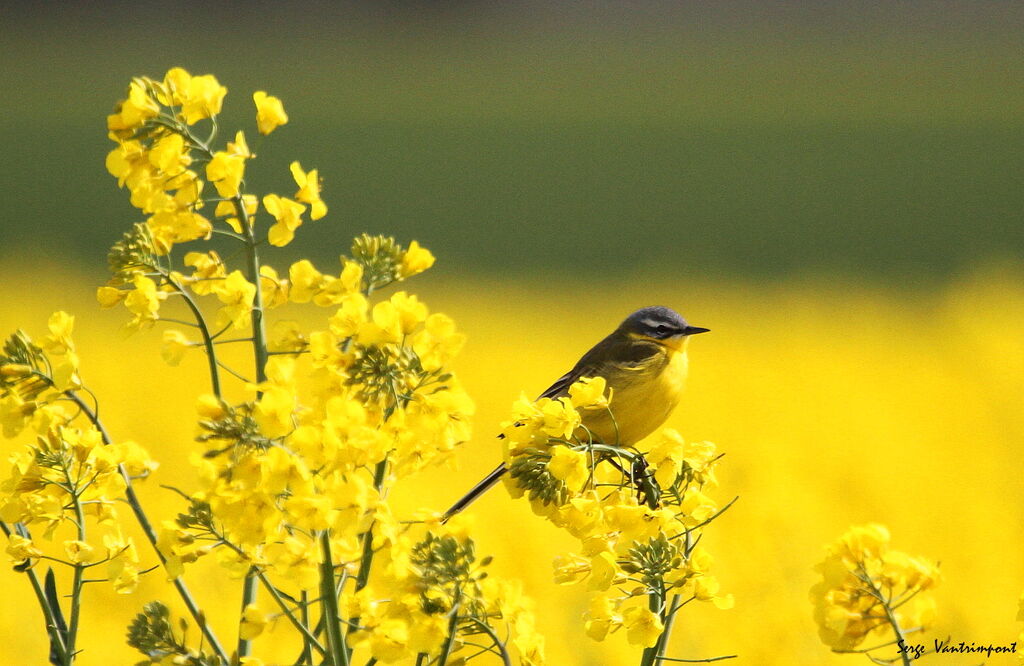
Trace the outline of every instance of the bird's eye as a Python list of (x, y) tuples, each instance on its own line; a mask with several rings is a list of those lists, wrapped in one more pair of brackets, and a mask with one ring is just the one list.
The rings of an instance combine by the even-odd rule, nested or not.
[(669, 327), (663, 324), (661, 324), (656, 327), (656, 331), (659, 336), (666, 336), (669, 331)]

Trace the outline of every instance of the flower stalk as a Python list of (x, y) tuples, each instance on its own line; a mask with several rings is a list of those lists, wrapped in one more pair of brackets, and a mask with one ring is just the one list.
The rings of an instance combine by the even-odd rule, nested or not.
[[(228, 658), (219, 640), (207, 622), (204, 614), (185, 583), (179, 575), (172, 580), (172, 584), (187, 609), (213, 651), (227, 664)], [(167, 559), (158, 546), (158, 536), (145, 510), (134, 489), (131, 477), (123, 465), (119, 465), (119, 472), (125, 483), (125, 498), (144, 534), (154, 549), (162, 564), (166, 565)], [(105, 446), (112, 445), (112, 440), (106, 428), (94, 410), (74, 391), (67, 391), (63, 393), (76, 405), (99, 432)]]
[[(32, 566), (15, 567), (24, 572), (29, 580), (38, 604), (44, 616), (46, 629), (49, 636), (51, 651), (51, 659), (60, 664), (66, 663), (67, 653), (64, 636), (61, 632), (57, 617), (57, 613), (51, 605), (35, 571)], [(9, 540), (16, 533), (4, 522), (0, 520), (0, 529)]]
[(327, 637), (327, 653), (329, 666), (348, 666), (350, 653), (343, 636), (341, 625), (341, 617), (338, 605), (334, 567), (329, 533), (325, 531), (320, 536), (322, 562), (320, 566), (320, 592), (324, 624)]

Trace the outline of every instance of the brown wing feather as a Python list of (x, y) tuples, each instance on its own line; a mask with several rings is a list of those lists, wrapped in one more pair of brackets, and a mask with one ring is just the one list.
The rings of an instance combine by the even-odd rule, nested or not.
[(576, 365), (541, 394), (539, 398), (555, 398), (568, 395), (569, 388), (581, 378), (599, 376), (608, 377), (613, 370), (627, 370), (645, 365), (655, 356), (661, 354), (662, 348), (655, 342), (629, 339), (625, 333), (616, 331), (605, 338), (584, 354)]

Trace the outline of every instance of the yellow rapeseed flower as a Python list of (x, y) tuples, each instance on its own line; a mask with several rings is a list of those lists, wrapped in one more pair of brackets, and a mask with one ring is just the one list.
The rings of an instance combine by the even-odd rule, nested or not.
[(39, 407), (38, 403), (34, 401), (27, 401), (14, 390), (6, 395), (0, 394), (0, 430), (5, 438), (12, 438), (21, 433), (30, 422)]
[(449, 317), (441, 313), (433, 313), (426, 318), (422, 330), (413, 338), (412, 345), (420, 359), (422, 366), (427, 370), (433, 370), (438, 369), (450, 362), (461, 350), (465, 343), (467, 337), (456, 330), (454, 321)]
[(400, 271), (400, 277), (404, 279), (422, 272), (430, 268), (434, 264), (435, 259), (432, 253), (428, 250), (420, 246), (418, 242), (413, 240), (402, 256)]
[(369, 303), (365, 296), (358, 292), (344, 295), (337, 311), (329, 320), (330, 329), (336, 335), (342, 338), (353, 337), (368, 320)]
[(294, 232), (302, 223), (301, 215), (307, 208), (303, 205), (290, 199), (273, 194), (268, 194), (263, 199), (263, 205), (267, 212), (275, 218), (276, 222), (268, 231), (268, 241), (273, 245), (281, 247), (286, 245), (294, 239)]
[(189, 210), (180, 210), (172, 209), (156, 213), (147, 219), (147, 226), (153, 238), (154, 244), (161, 254), (169, 253), (174, 244), (204, 238), (208, 238), (212, 231), (212, 224), (204, 216)]
[(168, 176), (172, 176), (182, 173), (191, 162), (191, 158), (186, 148), (184, 138), (179, 134), (166, 134), (154, 142), (148, 153), (148, 159), (152, 166)]
[(282, 306), (288, 302), (288, 284), (286, 280), (281, 279), (276, 270), (272, 267), (265, 264), (260, 267), (260, 281), (264, 299), (264, 304), (268, 309)]
[(245, 138), (244, 132), (240, 130), (235, 134), (235, 140), (227, 142), (227, 152), (233, 155), (236, 155), (248, 159), (255, 157), (251, 151)]
[(136, 129), (149, 119), (159, 114), (159, 106), (156, 101), (151, 98), (147, 92), (142, 81), (134, 79), (129, 86), (128, 97), (119, 103), (116, 113), (108, 116), (107, 125), (111, 131), (128, 131)]
[(684, 452), (686, 448), (686, 443), (676, 430), (667, 428), (662, 430), (658, 437), (657, 442), (646, 455), (647, 462), (656, 467), (655, 478), (662, 487), (670, 487), (674, 482), (682, 469)]
[(574, 553), (556, 556), (553, 562), (554, 570), (554, 583), (564, 585), (575, 583), (584, 579), (591, 571), (591, 561), (587, 558)]
[(241, 183), (244, 177), (245, 167), (245, 157), (225, 151), (216, 151), (206, 166), (206, 178), (213, 183), (218, 193), (222, 197), (229, 199), (238, 195), (240, 191)]
[(257, 124), (259, 132), (264, 135), (268, 134), (278, 127), (288, 122), (288, 118), (284, 110), (281, 100), (276, 97), (267, 95), (266, 91), (258, 91), (253, 94), (253, 100), (257, 109)]
[(97, 289), (97, 300), (102, 308), (106, 309), (117, 306), (127, 296), (127, 292), (110, 286), (102, 286)]
[(570, 399), (574, 407), (578, 409), (607, 409), (610, 398), (610, 393), (607, 389), (605, 377), (584, 377), (574, 383), (569, 390)]
[(290, 166), (290, 170), (295, 181), (299, 188), (295, 195), (295, 199), (311, 206), (311, 220), (319, 220), (327, 214), (327, 206), (320, 197), (321, 185), (318, 170), (314, 169), (306, 173), (298, 161), (293, 161)]
[(75, 564), (88, 564), (95, 560), (97, 555), (93, 546), (86, 542), (79, 540), (70, 540), (64, 542), (64, 549), (70, 561)]
[(239, 633), (240, 637), (246, 640), (252, 640), (261, 634), (268, 623), (268, 616), (263, 612), (254, 604), (249, 604), (243, 609), (242, 618), (239, 628)]
[(222, 328), (230, 323), (233, 328), (240, 329), (244, 327), (252, 310), (252, 303), (256, 288), (253, 284), (247, 281), (241, 271), (235, 270), (224, 279), (217, 282), (214, 288), (214, 292), (223, 305), (217, 315), (217, 327)]
[(578, 412), (573, 406), (569, 398), (558, 398), (558, 399), (542, 401), (544, 405), (540, 407), (543, 419), (541, 429), (548, 436), (566, 439), (570, 438), (574, 431), (581, 425), (581, 418)]
[(15, 533), (9, 536), (6, 552), (15, 563), (21, 562), (30, 558), (37, 558), (43, 555), (43, 552), (35, 546), (32, 540)]
[(576, 494), (582, 490), (590, 476), (590, 469), (588, 463), (588, 457), (584, 452), (574, 450), (567, 446), (554, 446), (552, 450), (552, 456), (547, 468), (554, 477), (563, 481), (570, 492)]
[(178, 66), (168, 71), (164, 80), (164, 86), (169, 96), (163, 101), (170, 106), (180, 106), (181, 114), (187, 125), (191, 125), (200, 120), (209, 118), (220, 113), (227, 89), (219, 83), (213, 75), (193, 76)]
[(399, 327), (403, 336), (409, 335), (421, 325), (427, 318), (429, 312), (427, 306), (418, 299), (415, 295), (411, 295), (404, 291), (399, 291), (392, 295), (390, 302), (394, 307), (397, 315)]
[(51, 354), (65, 354), (74, 351), (75, 347), (72, 337), (75, 317), (64, 311), (56, 311), (49, 318), (47, 324), (49, 335), (40, 340), (40, 346)]
[(664, 628), (663, 624), (659, 616), (646, 607), (633, 606), (626, 609), (623, 614), (623, 623), (627, 630), (627, 638), (630, 644), (646, 647), (651, 647), (656, 643)]
[(184, 333), (176, 329), (168, 329), (163, 332), (163, 343), (161, 351), (162, 357), (167, 364), (171, 366), (175, 366), (179, 365), (185, 354), (193, 344)]
[(602, 551), (591, 557), (591, 575), (588, 581), (588, 589), (596, 591), (601, 591), (608, 590), (620, 572), (615, 556), (611, 553), (606, 551)]
[(622, 625), (622, 618), (611, 598), (604, 594), (591, 595), (585, 617), (585, 632), (587, 636), (596, 641), (603, 641), (612, 629)]
[(133, 290), (129, 292), (124, 301), (126, 308), (136, 316), (127, 324), (129, 330), (137, 330), (143, 327), (150, 326), (158, 317), (160, 301), (167, 296), (159, 291), (155, 282), (144, 275), (138, 274), (132, 277)]
[(372, 308), (371, 320), (363, 324), (358, 331), (358, 342), (363, 345), (372, 346), (399, 342), (402, 336), (401, 317), (399, 310), (392, 301), (381, 301)]
[(225, 265), (217, 252), (212, 250), (207, 252), (190, 252), (185, 255), (183, 263), (194, 269), (192, 275), (186, 278), (192, 291), (199, 295), (206, 295), (214, 292), (218, 283), (226, 277), (227, 273)]
[[(238, 210), (234, 200), (224, 200), (217, 203), (215, 210), (215, 217), (222, 218), (232, 229), (236, 233), (241, 234), (244, 232), (243, 225), (238, 216)], [(242, 203), (245, 212), (252, 225), (252, 219), (258, 210), (259, 202), (257, 196), (250, 194), (246, 194), (242, 196)]]

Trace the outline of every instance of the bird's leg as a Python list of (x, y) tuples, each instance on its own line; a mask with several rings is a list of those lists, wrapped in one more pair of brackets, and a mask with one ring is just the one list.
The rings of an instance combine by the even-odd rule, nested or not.
[(634, 459), (630, 476), (633, 483), (637, 489), (637, 501), (646, 505), (652, 509), (658, 508), (660, 501), (660, 488), (654, 476), (650, 471), (649, 465), (642, 453), (637, 455)]
[(653, 509), (659, 508), (661, 489), (650, 470), (650, 466), (642, 454), (632, 456), (631, 466), (628, 470), (618, 462), (615, 455), (607, 455), (604, 459), (619, 471), (624, 477), (629, 479), (629, 484), (636, 489), (638, 503), (645, 504)]

